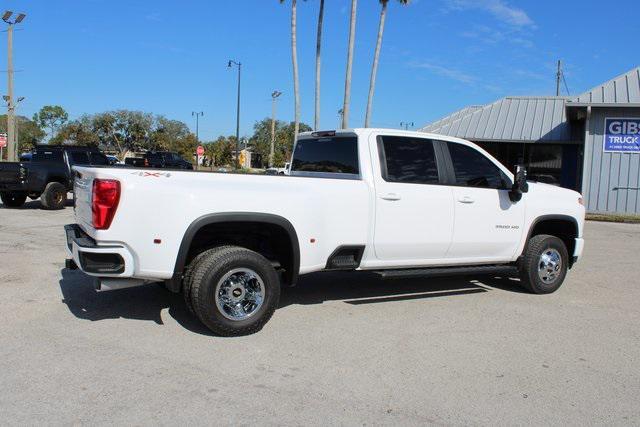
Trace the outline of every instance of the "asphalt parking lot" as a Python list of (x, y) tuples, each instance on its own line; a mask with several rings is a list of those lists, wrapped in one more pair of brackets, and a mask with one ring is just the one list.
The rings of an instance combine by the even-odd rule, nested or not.
[(523, 294), (512, 280), (477, 278), (381, 281), (369, 274), (319, 274), (305, 277), (297, 288), (284, 291), (280, 310), (259, 334), (238, 338), (216, 338), (188, 314), (181, 298), (156, 285), (98, 294), (94, 292), (92, 281), (80, 272), (64, 270), (63, 224), (73, 222), (72, 208), (51, 212), (39, 210), (39, 202), (28, 202), (22, 210), (0, 209), (0, 419), (3, 425), (64, 424), (305, 424), (328, 425), (400, 424), (405, 425), (444, 424), (624, 424), (640, 424), (640, 262), (640, 225), (587, 223), (585, 256), (571, 272), (561, 290), (549, 296)]

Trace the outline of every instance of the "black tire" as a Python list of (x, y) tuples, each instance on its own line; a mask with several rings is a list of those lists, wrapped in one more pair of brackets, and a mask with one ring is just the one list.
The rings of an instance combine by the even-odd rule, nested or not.
[(49, 182), (46, 187), (44, 191), (41, 196), (41, 202), (44, 209), (51, 210), (59, 210), (64, 208), (66, 204), (67, 198), (67, 191), (66, 187), (62, 184), (57, 182)]
[(213, 253), (221, 249), (231, 247), (229, 246), (221, 246), (215, 248), (204, 251), (199, 254), (191, 261), (186, 269), (184, 274), (182, 292), (185, 304), (188, 310), (191, 314), (196, 315), (196, 313), (193, 307), (191, 296), (191, 289), (193, 285), (193, 274), (196, 268), (199, 264), (201, 260), (207, 257)]
[(17, 192), (4, 192), (0, 194), (0, 198), (5, 206), (11, 208), (16, 208), (20, 207), (25, 203), (27, 196), (26, 194)]
[[(194, 259), (192, 270), (188, 271), (185, 280), (185, 298), (190, 297), (191, 307), (201, 322), (217, 335), (224, 336), (235, 336), (252, 334), (260, 330), (272, 316), (279, 303), (280, 293), (280, 284), (278, 275), (269, 261), (261, 255), (245, 248), (233, 246), (223, 246), (206, 251)], [(225, 309), (220, 295), (225, 293), (217, 292), (218, 287), (231, 282), (223, 281), (224, 276), (237, 269), (244, 269), (256, 274), (257, 279), (253, 281), (253, 286), (262, 281), (262, 304), (253, 307), (248, 317), (235, 319), (228, 317), (233, 315)], [(247, 294), (243, 287), (242, 295)], [(218, 302), (223, 305), (223, 309), (219, 306)]]
[[(565, 278), (568, 268), (569, 262), (568, 251), (563, 241), (557, 237), (549, 235), (537, 235), (529, 239), (525, 252), (523, 260), (520, 274), (523, 287), (531, 293), (540, 294), (547, 294), (555, 292), (562, 284)], [(560, 263), (558, 264), (555, 258), (559, 258)], [(554, 262), (544, 263), (545, 260)]]

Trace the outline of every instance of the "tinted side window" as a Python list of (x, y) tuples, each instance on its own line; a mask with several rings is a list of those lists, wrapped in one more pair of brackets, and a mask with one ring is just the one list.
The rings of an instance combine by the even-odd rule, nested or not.
[(63, 152), (60, 150), (51, 150), (49, 151), (45, 149), (39, 149), (32, 155), (32, 161), (37, 162), (51, 162), (49, 161), (58, 162), (63, 162)]
[(326, 137), (328, 138), (306, 139), (298, 140), (293, 156), (292, 171), (305, 172), (341, 173), (348, 174), (359, 174), (359, 169), (356, 137)]
[(490, 188), (503, 189), (508, 187), (508, 179), (497, 166), (482, 154), (473, 148), (457, 143), (448, 143), (449, 150), (455, 172), (456, 184), (472, 187)]
[(109, 165), (109, 161), (108, 161), (107, 157), (100, 153), (92, 152), (90, 154), (91, 164), (96, 165)]
[(75, 164), (76, 165), (80, 165), (89, 164), (89, 162), (88, 153), (83, 151), (71, 151), (68, 153), (71, 159), (71, 163)]
[(426, 139), (405, 137), (387, 136), (382, 136), (382, 147), (379, 147), (384, 153), (383, 177), (386, 181), (393, 182), (431, 184), (439, 183), (439, 179), (435, 153), (432, 141)]

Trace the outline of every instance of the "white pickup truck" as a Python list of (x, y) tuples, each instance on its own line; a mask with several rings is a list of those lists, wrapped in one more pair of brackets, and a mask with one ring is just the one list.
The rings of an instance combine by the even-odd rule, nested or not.
[(98, 290), (109, 290), (163, 281), (169, 290), (183, 293), (187, 306), (211, 330), (220, 335), (237, 335), (255, 332), (267, 322), (278, 305), (281, 286), (294, 286), (299, 275), (326, 270), (372, 270), (385, 277), (398, 277), (488, 273), (518, 276), (526, 289), (534, 293), (552, 293), (561, 286), (567, 272), (582, 254), (585, 211), (580, 193), (558, 187), (526, 181), (526, 171), (517, 167), (515, 175), (484, 151), (469, 141), (432, 134), (380, 129), (357, 129), (299, 134), (294, 150), (290, 176), (247, 175), (184, 171), (75, 166), (75, 224), (66, 225), (68, 266), (99, 278)]

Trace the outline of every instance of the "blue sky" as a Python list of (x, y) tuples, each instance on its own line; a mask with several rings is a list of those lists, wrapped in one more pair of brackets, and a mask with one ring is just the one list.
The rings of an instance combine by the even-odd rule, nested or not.
[[(16, 95), (27, 97), (18, 112), (30, 116), (45, 104), (60, 104), (73, 116), (121, 108), (149, 111), (186, 122), (193, 128), (192, 110), (205, 112), (200, 124), (200, 138), (208, 139), (235, 132), (235, 73), (225, 68), (228, 58), (243, 61), (242, 134), (250, 134), (255, 121), (270, 115), (270, 94), (275, 88), (283, 92), (279, 106), (279, 119), (293, 119), (293, 102), (290, 51), (290, 7), (275, 0), (196, 1), (44, 0), (4, 0), (0, 8), (28, 13), (15, 38)], [(602, 1), (486, 0), (414, 0), (405, 8), (391, 0), (374, 103), (373, 126), (398, 127), (401, 120), (420, 126), (470, 104), (487, 103), (507, 95), (553, 95), (555, 90), (555, 61), (562, 58), (570, 92), (575, 95), (640, 64), (636, 45), (640, 7), (637, 0)], [(336, 128), (343, 95), (349, 11), (349, 0), (327, 0), (323, 46), (321, 127)], [(362, 126), (379, 13), (377, 0), (359, 0), (353, 81), (351, 127)], [(303, 122), (313, 123), (315, 38), (318, 0), (299, 1), (298, 32)], [(6, 34), (0, 43), (1, 68), (6, 69)]]

